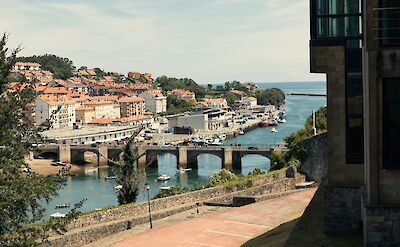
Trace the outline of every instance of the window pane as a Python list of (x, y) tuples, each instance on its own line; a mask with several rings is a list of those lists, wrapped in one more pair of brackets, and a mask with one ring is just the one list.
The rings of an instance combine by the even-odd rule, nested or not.
[(400, 130), (399, 132), (400, 124), (400, 97), (399, 99), (400, 91), (400, 78), (398, 79), (388, 79), (384, 80), (383, 87), (383, 154), (383, 168), (390, 170), (400, 170)]
[(396, 0), (382, 0), (381, 4), (382, 4), (380, 13), (381, 21), (381, 42), (383, 46), (400, 46), (400, 1)]

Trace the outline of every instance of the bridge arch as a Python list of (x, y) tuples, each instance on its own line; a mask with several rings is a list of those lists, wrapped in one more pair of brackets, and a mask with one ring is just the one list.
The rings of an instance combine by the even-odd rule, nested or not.
[(270, 157), (269, 155), (253, 154), (246, 154), (241, 157), (241, 170), (242, 174), (247, 174), (252, 171), (256, 168), (259, 168), (266, 171), (269, 170), (271, 162)]
[[(174, 150), (147, 150), (146, 157), (146, 168), (147, 166), (154, 167), (158, 167), (158, 157), (159, 155), (168, 154), (172, 155), (176, 157), (176, 160), (178, 160), (179, 155), (178, 151)], [(176, 166), (177, 168), (177, 165)]]
[(50, 159), (57, 160), (59, 159), (59, 153), (55, 151), (41, 151), (43, 152), (39, 152), (33, 157), (38, 158)]
[(223, 164), (223, 159), (224, 158), (219, 155), (212, 153), (201, 153), (196, 156), (196, 167), (199, 171), (199, 175), (202, 175), (200, 174), (206, 175), (206, 174), (210, 175), (212, 174), (208, 174), (210, 170), (219, 170), (222, 168)]
[(221, 164), (219, 168), (219, 170), (222, 166), (223, 161), (224, 159), (224, 155), (223, 150), (187, 150), (187, 163), (188, 168), (197, 169), (199, 168), (199, 155), (200, 157), (200, 158), (204, 156), (202, 155), (211, 155), (217, 157), (221, 159)]

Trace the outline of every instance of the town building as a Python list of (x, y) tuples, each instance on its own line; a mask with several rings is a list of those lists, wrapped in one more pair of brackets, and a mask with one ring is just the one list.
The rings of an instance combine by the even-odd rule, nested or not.
[(41, 65), (39, 63), (27, 62), (16, 62), (14, 66), (14, 70), (17, 71), (26, 71), (24, 70), (33, 71), (37, 71), (41, 70)]
[(146, 111), (148, 111), (158, 114), (156, 113), (161, 113), (166, 111), (167, 109), (167, 97), (163, 95), (161, 91), (159, 90), (149, 90), (141, 93), (139, 96), (145, 99), (145, 107)]
[(257, 105), (257, 99), (254, 97), (247, 97), (248, 98), (244, 98), (242, 101), (243, 105), (246, 107), (256, 107)]
[(73, 128), (76, 119), (75, 114), (76, 103), (75, 100), (67, 96), (43, 95), (37, 97), (35, 101), (35, 113), (36, 125), (40, 125), (46, 123), (48, 120), (50, 123), (50, 128), (54, 129), (63, 128)]
[(119, 102), (121, 113), (121, 117), (141, 116), (144, 115), (145, 111), (145, 102), (144, 98), (138, 97), (122, 97), (117, 100), (118, 104)]
[(91, 100), (89, 101), (84, 103), (84, 106), (89, 106), (95, 109), (95, 119), (104, 119), (102, 118), (109, 119), (115, 119), (120, 118), (120, 109), (118, 104), (112, 101), (106, 100)]
[(83, 124), (87, 124), (91, 123), (96, 116), (95, 112), (95, 108), (90, 106), (80, 106), (75, 109), (76, 115), (76, 122), (79, 123)]
[(191, 128), (195, 130), (208, 130), (209, 125), (208, 122), (208, 114), (196, 114), (192, 115), (190, 114), (186, 114), (184, 115), (180, 115), (172, 116), (168, 117), (168, 127), (171, 128), (177, 128), (175, 127), (184, 128)]
[(364, 232), (364, 246), (400, 246), (399, 224), (400, 220), (400, 143), (399, 121), (400, 111), (400, 20), (399, 16), (400, 2), (395, 0), (350, 0), (346, 1), (334, 0), (311, 0), (311, 30), (310, 53), (311, 73), (327, 73), (327, 80), (328, 154), (328, 166), (327, 185), (325, 195), (325, 231), (333, 233)]
[(178, 100), (194, 101), (195, 99), (195, 93), (185, 90), (177, 89), (168, 92), (168, 96), (176, 96)]
[(208, 98), (210, 99), (205, 99), (205, 101), (207, 104), (207, 106), (214, 109), (227, 108), (228, 106), (226, 99), (222, 98)]

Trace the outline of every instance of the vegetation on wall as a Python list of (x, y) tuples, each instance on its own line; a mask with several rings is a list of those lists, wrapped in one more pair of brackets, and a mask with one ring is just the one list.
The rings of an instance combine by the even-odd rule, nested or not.
[[(272, 156), (272, 160), (270, 170), (276, 170), (286, 166), (297, 165), (303, 162), (307, 159), (307, 150), (300, 144), (303, 140), (310, 137), (314, 134), (313, 131), (313, 118), (312, 113), (307, 119), (305, 123), (303, 128), (292, 134), (284, 138), (284, 139), (287, 144), (289, 151), (285, 153), (281, 152), (273, 152)], [(317, 133), (321, 133), (327, 131), (327, 107), (322, 107), (315, 113), (316, 117), (316, 123)]]
[(41, 64), (41, 68), (44, 70), (47, 70), (53, 73), (54, 77), (57, 79), (66, 79), (72, 76), (75, 69), (75, 68), (72, 61), (67, 58), (58, 57), (58, 56), (50, 54), (45, 54), (45, 55), (25, 57), (19, 57), (17, 58), (17, 62), (32, 62)]

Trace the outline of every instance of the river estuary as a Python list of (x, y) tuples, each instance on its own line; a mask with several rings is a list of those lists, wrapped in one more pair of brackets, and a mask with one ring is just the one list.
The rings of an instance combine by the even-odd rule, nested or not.
[[(87, 199), (80, 211), (86, 211), (118, 204), (116, 193), (114, 191), (115, 184), (111, 181), (106, 181), (104, 177), (113, 175), (109, 167), (96, 168), (88, 167), (79, 174), (67, 180), (64, 187), (59, 192), (60, 196), (51, 201), (47, 206), (47, 216), (56, 212), (65, 212), (69, 209), (55, 209), (55, 205), (60, 204), (69, 203), (73, 204), (84, 198)], [(287, 116), (287, 123), (281, 124), (277, 127), (278, 132), (274, 133), (270, 132), (270, 128), (258, 128), (243, 135), (225, 141), (224, 145), (229, 145), (232, 143), (240, 143), (244, 145), (263, 145), (284, 143), (283, 138), (303, 127), (305, 119), (311, 114), (313, 109), (317, 110), (319, 108), (326, 105), (326, 97), (294, 96), (287, 96), (285, 105)], [(180, 174), (176, 169), (176, 156), (168, 154), (158, 156), (158, 168), (150, 168), (146, 170), (147, 180), (151, 187), (150, 191), (150, 198), (159, 192), (161, 186), (172, 186), (178, 184), (182, 186), (193, 186), (207, 183), (209, 176), (221, 168), (221, 159), (216, 156), (204, 154), (198, 157), (199, 165), (199, 169)], [(286, 93), (326, 93), (326, 89), (325, 82), (294, 82), (290, 83), (258, 83), (259, 86), (264, 89), (274, 87), (280, 88)], [(270, 161), (267, 158), (255, 155), (249, 155), (242, 158), (242, 171), (234, 171), (239, 174), (246, 174), (258, 167), (264, 170), (269, 170)], [(156, 183), (155, 180), (160, 174), (166, 174), (172, 177), (168, 182)], [(137, 201), (143, 201), (147, 199), (144, 192), (140, 191)]]

